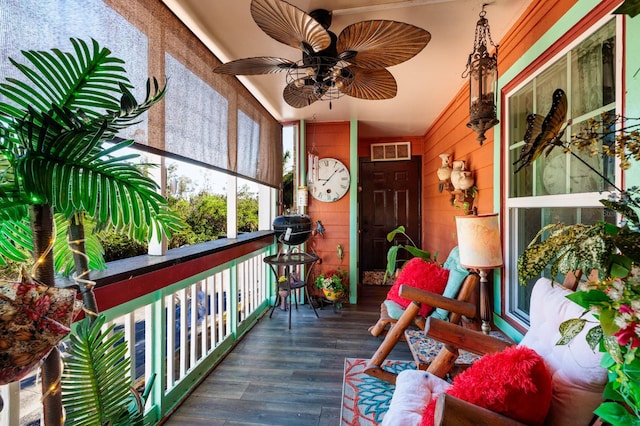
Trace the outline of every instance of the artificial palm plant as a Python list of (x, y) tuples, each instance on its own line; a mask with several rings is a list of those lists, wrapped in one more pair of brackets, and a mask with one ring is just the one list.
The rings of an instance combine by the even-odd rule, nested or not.
[[(71, 39), (74, 51), (22, 51), (30, 66), (9, 59), (22, 74), (23, 80), (8, 78), (0, 86), (0, 93), (5, 99), (0, 104), (0, 265), (7, 259), (26, 262), (30, 254), (35, 262), (33, 273), (40, 281), (50, 286), (55, 286), (55, 269), (73, 273), (90, 317), (99, 311), (87, 271), (103, 267), (102, 250), (92, 231), (109, 227), (139, 240), (148, 240), (155, 233), (158, 238), (180, 227), (180, 219), (167, 209), (167, 202), (157, 191), (159, 186), (131, 161), (137, 154), (122, 154), (122, 150), (132, 144), (133, 140), (117, 140), (119, 131), (135, 123), (139, 116), (164, 97), (165, 89), (155, 79), (148, 80), (145, 100), (140, 104), (135, 99), (121, 59), (112, 56), (110, 51), (97, 43)], [(55, 348), (47, 358), (43, 372), (45, 424), (59, 424), (61, 420), (59, 353)]]
[(143, 425), (144, 404), (153, 383), (153, 378), (147, 382), (145, 391), (141, 395), (130, 391), (130, 381), (128, 377), (131, 361), (126, 355), (128, 346), (120, 343), (124, 338), (124, 331), (115, 329), (115, 324), (110, 325), (105, 331), (101, 330), (105, 323), (105, 316), (101, 314), (93, 321), (80, 321), (75, 331), (70, 337), (71, 343), (68, 360), (65, 364), (65, 374), (75, 378), (63, 382), (63, 398), (68, 415), (67, 422), (75, 426), (108, 425)]

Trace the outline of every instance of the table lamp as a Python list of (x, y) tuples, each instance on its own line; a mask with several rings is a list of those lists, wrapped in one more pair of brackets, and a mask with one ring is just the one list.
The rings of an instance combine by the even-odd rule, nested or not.
[(466, 268), (479, 270), (480, 280), (480, 314), (482, 322), (482, 331), (486, 334), (490, 333), (491, 309), (487, 276), (488, 270), (503, 266), (500, 233), (497, 213), (493, 214), (481, 215), (456, 216), (456, 223), (460, 260), (460, 264)]

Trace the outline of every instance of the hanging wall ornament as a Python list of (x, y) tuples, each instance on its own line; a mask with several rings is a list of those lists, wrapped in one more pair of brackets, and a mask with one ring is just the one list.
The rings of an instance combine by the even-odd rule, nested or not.
[(81, 309), (81, 303), (76, 300), (76, 290), (72, 289), (50, 287), (35, 280), (23, 270), (21, 282), (7, 282), (0, 284), (0, 386), (22, 379), (69, 333), (72, 320)]
[(308, 153), (308, 165), (307, 186), (311, 183), (315, 183), (318, 179), (318, 169), (319, 157), (317, 153), (314, 149), (312, 152)]

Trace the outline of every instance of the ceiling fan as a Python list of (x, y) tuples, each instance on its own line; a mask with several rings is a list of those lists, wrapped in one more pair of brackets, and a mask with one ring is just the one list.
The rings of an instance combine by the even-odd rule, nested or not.
[(303, 108), (319, 100), (330, 100), (346, 95), (362, 99), (377, 100), (394, 98), (397, 92), (397, 85), (394, 77), (386, 68), (403, 62), (415, 56), (427, 45), (431, 38), (430, 32), (410, 24), (388, 20), (371, 20), (358, 22), (345, 27), (338, 36), (329, 30), (332, 18), (330, 10), (318, 9), (307, 13), (283, 0), (251, 0), (251, 13), (256, 24), (268, 35), (281, 43), (302, 50), (302, 60), (294, 61), (283, 58), (265, 56), (240, 59), (226, 63), (214, 69), (216, 73), (236, 75), (251, 75), (287, 72), (287, 84), (283, 92), (284, 100), (294, 108)]

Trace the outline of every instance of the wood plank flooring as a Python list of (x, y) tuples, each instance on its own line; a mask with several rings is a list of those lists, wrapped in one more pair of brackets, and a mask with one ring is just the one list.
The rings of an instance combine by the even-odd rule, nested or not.
[[(277, 309), (271, 319), (267, 314), (173, 414), (164, 424), (169, 426), (186, 425), (339, 425), (344, 357), (370, 358), (382, 340), (370, 335), (367, 330), (378, 318), (380, 305), (390, 287), (361, 286), (359, 290), (360, 302), (356, 305), (345, 305), (341, 312), (335, 312), (332, 305), (318, 311), (320, 318), (316, 318), (308, 304), (292, 312), (292, 329), (288, 331), (288, 313)], [(388, 359), (413, 359), (405, 342), (400, 342)]]

